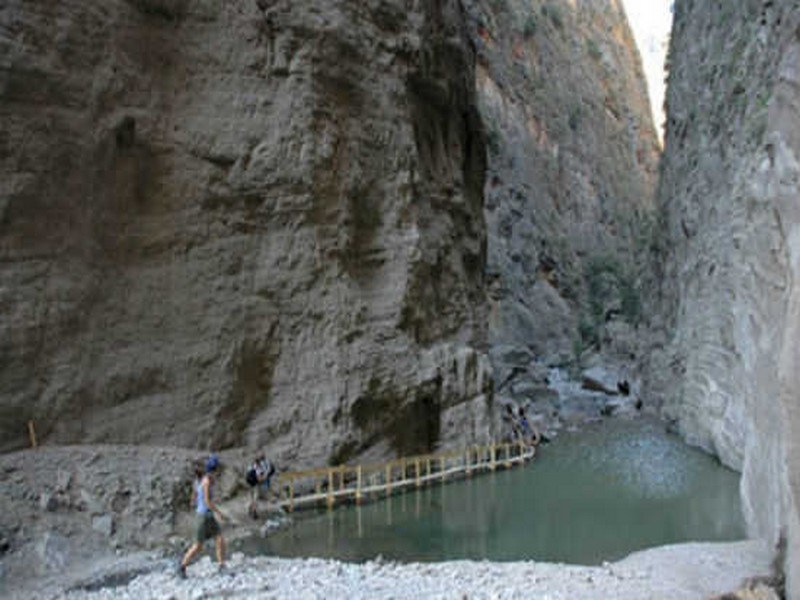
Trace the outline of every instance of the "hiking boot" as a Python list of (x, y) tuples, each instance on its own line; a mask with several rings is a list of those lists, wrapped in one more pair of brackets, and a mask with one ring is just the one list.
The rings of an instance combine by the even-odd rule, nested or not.
[(217, 570), (218, 575), (225, 575), (229, 574), (229, 572), (225, 564), (223, 563), (224, 564), (219, 564)]
[(176, 572), (176, 576), (180, 579), (186, 579), (187, 577), (186, 571), (186, 567), (179, 561), (177, 565)]

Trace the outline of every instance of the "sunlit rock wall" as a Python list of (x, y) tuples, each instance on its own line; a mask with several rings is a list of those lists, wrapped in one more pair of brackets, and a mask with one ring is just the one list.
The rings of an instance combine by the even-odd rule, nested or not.
[(132, 0), (39, 2), (8, 0), (0, 10), (0, 446), (1, 450), (26, 443), (26, 421), (33, 420), (41, 441), (164, 443), (198, 447), (263, 446), (280, 462), (293, 465), (344, 461), (361, 454), (406, 454), (490, 437), (491, 375), (488, 361), (484, 277), (486, 236), (483, 213), (485, 138), (476, 110), (474, 54), (457, 0), (239, 0)]
[(797, 523), (800, 494), (800, 302), (800, 9), (797, 1), (731, 2), (705, 3), (681, 0), (675, 3), (675, 22), (669, 58), (668, 117), (662, 178), (658, 198), (661, 215), (654, 244), (661, 320), (656, 322), (661, 342), (651, 354), (648, 395), (662, 402), (664, 411), (688, 440), (717, 454), (725, 464), (741, 470), (745, 515), (752, 534), (777, 542), (781, 535), (789, 536), (786, 566), (790, 598), (800, 598), (800, 528)]

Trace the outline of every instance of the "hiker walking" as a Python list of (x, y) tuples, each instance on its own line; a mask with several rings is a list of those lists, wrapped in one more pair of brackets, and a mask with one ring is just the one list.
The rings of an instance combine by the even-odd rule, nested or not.
[(192, 498), (191, 503), (195, 506), (196, 518), (196, 536), (195, 541), (186, 552), (181, 561), (178, 568), (178, 577), (186, 578), (186, 568), (197, 556), (202, 550), (207, 539), (215, 538), (216, 556), (220, 571), (224, 569), (225, 553), (225, 543), (219, 523), (215, 517), (216, 514), (222, 522), (224, 516), (212, 499), (212, 490), (219, 461), (215, 454), (208, 458), (203, 469), (199, 467), (196, 470), (196, 478), (193, 484)]
[(262, 491), (266, 494), (270, 488), (271, 479), (275, 472), (275, 468), (272, 462), (266, 459), (264, 454), (255, 457), (254, 461), (246, 473), (246, 481), (251, 488), (251, 501), (248, 510), (248, 514), (254, 519), (258, 519), (257, 506), (258, 500)]

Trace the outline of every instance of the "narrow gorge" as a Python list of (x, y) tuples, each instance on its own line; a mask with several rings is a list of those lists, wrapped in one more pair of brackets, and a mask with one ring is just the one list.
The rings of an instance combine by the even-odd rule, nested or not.
[(687, 440), (718, 456), (722, 462), (742, 472), (741, 492), (750, 533), (786, 546), (787, 597), (800, 598), (800, 401), (797, 394), (798, 291), (793, 288), (798, 269), (798, 171), (800, 112), (800, 4), (791, 1), (731, 3), (676, 1), (668, 68), (667, 126), (658, 195), (658, 225), (653, 240), (652, 351), (648, 353), (646, 397), (655, 399)]
[[(667, 118), (663, 150), (654, 126), (640, 58), (621, 0), (114, 0), (103, 2), (7, 0), (0, 8), (0, 427), (0, 453), (28, 462), (31, 425), (42, 448), (75, 447), (73, 458), (87, 469), (115, 470), (105, 459), (118, 452), (126, 472), (84, 494), (67, 458), (46, 468), (65, 500), (57, 512), (94, 525), (93, 501), (114, 517), (106, 534), (118, 548), (151, 547), (171, 533), (184, 481), (170, 472), (185, 470), (194, 454), (211, 450), (238, 457), (260, 450), (291, 468), (366, 462), (487, 442), (505, 435), (504, 411), (521, 407), (548, 437), (611, 414), (649, 414), (742, 474), (741, 493), (749, 534), (779, 548), (787, 598), (800, 598), (800, 403), (795, 394), (800, 298), (792, 283), (799, 274), (800, 8), (799, 0), (676, 1), (668, 65)], [(0, 516), (0, 554), (31, 552), (47, 524), (21, 527), (16, 520), (47, 504), (9, 461), (0, 476), (9, 510)], [(141, 464), (152, 450), (165, 463), (151, 486)], [(125, 499), (147, 488), (147, 506)], [(109, 448), (101, 460), (91, 448)]]

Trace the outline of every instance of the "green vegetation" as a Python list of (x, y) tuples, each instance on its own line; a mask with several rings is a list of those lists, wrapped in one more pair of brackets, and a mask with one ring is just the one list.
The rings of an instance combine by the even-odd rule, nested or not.
[(588, 292), (588, 297), (591, 319), (596, 326), (604, 320), (605, 307), (608, 301), (612, 299), (619, 276), (620, 268), (615, 258), (608, 256), (600, 256), (590, 260), (585, 270), (585, 276)]
[(571, 131), (577, 131), (578, 127), (579, 127), (582, 115), (581, 106), (574, 106), (570, 111), (568, 119), (568, 125)]
[(626, 321), (632, 324), (638, 324), (641, 318), (642, 307), (639, 292), (635, 285), (632, 277), (627, 276), (620, 279), (621, 314)]
[(758, 115), (760, 116), (753, 117), (748, 120), (746, 124), (746, 133), (749, 140), (755, 143), (760, 144), (767, 132), (768, 126), (768, 121), (765, 115)]
[(574, 378), (578, 378), (583, 368), (583, 354), (587, 346), (580, 335), (573, 339), (572, 345), (573, 359), (570, 369), (571, 374)]
[(488, 131), (486, 139), (489, 151), (492, 156), (497, 156), (500, 154), (501, 146), (501, 141), (502, 137), (499, 131), (493, 127)]
[(531, 14), (526, 20), (524, 26), (523, 33), (526, 38), (530, 38), (534, 36), (536, 32), (537, 28), (537, 19), (535, 14)]
[(349, 440), (334, 449), (328, 459), (328, 466), (336, 466), (345, 464), (350, 460), (358, 453), (359, 447), (355, 441)]
[(580, 348), (581, 352), (588, 346), (595, 346), (599, 344), (599, 337), (598, 324), (595, 322), (583, 317), (578, 326), (578, 332), (579, 336), (576, 341), (580, 343)]
[(559, 30), (563, 29), (564, 23), (561, 7), (552, 2), (548, 2), (543, 5), (541, 9), (542, 15), (550, 19), (554, 26)]
[(590, 38), (586, 40), (587, 51), (589, 55), (593, 60), (598, 61), (602, 58), (602, 52), (600, 48), (595, 40)]
[(626, 272), (614, 257), (606, 255), (592, 258), (586, 265), (584, 273), (588, 299), (588, 314), (584, 314), (578, 326), (578, 338), (582, 344), (581, 348), (600, 345), (600, 328), (612, 315), (617, 314), (625, 321), (634, 325), (639, 323), (642, 311), (641, 300), (633, 275)]

